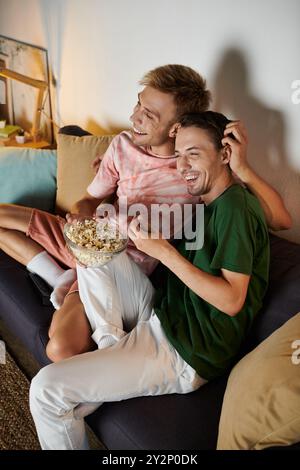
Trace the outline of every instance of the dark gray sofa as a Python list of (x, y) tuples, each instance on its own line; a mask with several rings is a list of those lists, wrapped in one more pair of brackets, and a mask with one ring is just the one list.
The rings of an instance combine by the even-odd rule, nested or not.
[[(120, 402), (104, 404), (86, 420), (107, 449), (199, 450), (216, 448), (218, 425), (223, 397), (228, 376), (224, 376), (187, 395), (169, 395), (157, 397), (143, 397)], [(0, 252), (0, 316), (12, 333), (16, 335), (42, 366), (50, 363), (45, 354), (45, 347), (48, 340), (47, 333), (53, 310), (34, 282), (25, 268), (2, 252)], [(270, 283), (263, 307), (241, 352), (241, 356), (261, 342), (300, 310), (300, 245), (282, 239), (271, 234), (271, 254)], [(292, 447), (300, 449), (300, 443)]]

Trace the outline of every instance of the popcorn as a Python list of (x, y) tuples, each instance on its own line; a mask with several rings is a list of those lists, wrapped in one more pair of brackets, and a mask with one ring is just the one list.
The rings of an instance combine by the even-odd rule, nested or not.
[(122, 251), (126, 246), (126, 239), (122, 239), (116, 227), (106, 221), (96, 221), (93, 219), (86, 219), (81, 221), (77, 221), (71, 224), (66, 224), (64, 230), (65, 238), (69, 248), (77, 260), (83, 265), (91, 267), (97, 267), (105, 264), (112, 259), (114, 253)]

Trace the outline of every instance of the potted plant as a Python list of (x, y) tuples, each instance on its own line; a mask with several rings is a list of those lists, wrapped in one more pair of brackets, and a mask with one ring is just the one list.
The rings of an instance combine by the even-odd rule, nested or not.
[(15, 136), (16, 142), (20, 144), (24, 144), (26, 139), (25, 135), (25, 131), (23, 129), (19, 129), (17, 132), (17, 135)]

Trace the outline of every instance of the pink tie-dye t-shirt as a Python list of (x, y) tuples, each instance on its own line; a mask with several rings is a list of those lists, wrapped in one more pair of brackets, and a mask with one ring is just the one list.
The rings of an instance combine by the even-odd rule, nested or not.
[[(135, 146), (132, 141), (129, 132), (124, 131), (115, 137), (105, 153), (98, 171), (94, 179), (87, 189), (88, 193), (95, 198), (102, 199), (116, 192), (117, 198), (126, 197), (128, 207), (133, 204), (139, 203), (149, 207), (153, 204), (166, 204), (170, 205), (174, 203), (185, 204), (194, 204), (199, 201), (199, 197), (194, 197), (188, 194), (185, 182), (176, 169), (176, 156), (164, 157), (163, 158), (152, 153), (148, 148)], [(131, 241), (127, 249), (128, 253), (148, 276), (157, 265), (158, 261), (139, 251)]]

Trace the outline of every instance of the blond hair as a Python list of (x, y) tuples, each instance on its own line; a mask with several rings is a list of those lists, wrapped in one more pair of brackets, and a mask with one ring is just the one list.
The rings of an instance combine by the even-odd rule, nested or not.
[(177, 118), (188, 112), (194, 112), (194, 113), (206, 111), (209, 106), (211, 98), (211, 93), (206, 87), (206, 81), (201, 75), (190, 67), (176, 64), (170, 64), (155, 68), (144, 75), (144, 76), (140, 81), (141, 86), (149, 86), (163, 92), (173, 94), (177, 108)]

